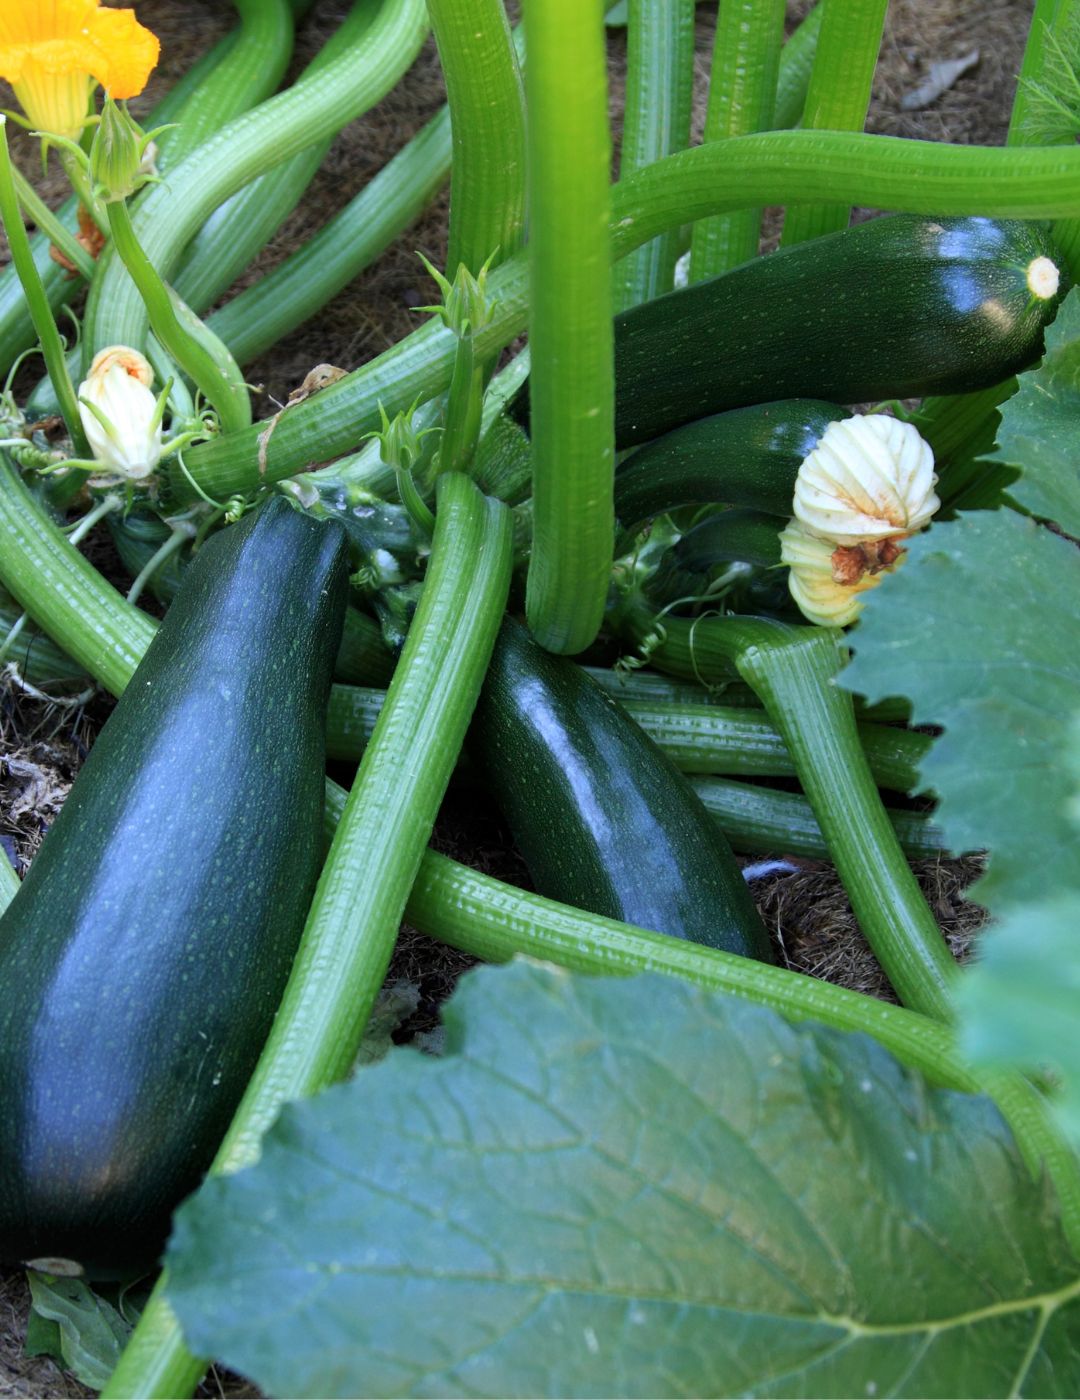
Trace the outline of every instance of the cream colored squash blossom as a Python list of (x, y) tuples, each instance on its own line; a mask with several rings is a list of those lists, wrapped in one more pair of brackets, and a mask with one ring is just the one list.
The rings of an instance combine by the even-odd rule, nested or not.
[(795, 517), (781, 534), (782, 561), (789, 566), (789, 590), (804, 615), (817, 625), (841, 627), (854, 621), (862, 607), (862, 596), (900, 563), (904, 554), (903, 541), (926, 525), (939, 507), (932, 450), (912, 425), (886, 415), (870, 415), (833, 422), (799, 468), (792, 505)]
[(162, 408), (152, 391), (153, 369), (140, 352), (125, 346), (110, 346), (95, 355), (88, 375), (79, 388), (80, 416), (85, 433), (96, 460), (113, 473), (132, 481), (144, 480), (154, 471), (162, 454)]
[(87, 122), (92, 91), (99, 82), (116, 101), (134, 97), (142, 91), (158, 59), (159, 43), (155, 35), (136, 21), (134, 10), (102, 7), (99, 0), (0, 0), (0, 76), (10, 83), (29, 121), (41, 132), (76, 140)]

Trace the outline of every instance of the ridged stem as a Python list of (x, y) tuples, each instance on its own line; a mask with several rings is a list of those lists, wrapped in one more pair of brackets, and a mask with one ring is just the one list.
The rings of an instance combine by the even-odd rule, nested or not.
[[(695, 622), (669, 617), (662, 622), (666, 639), (651, 652), (654, 664), (664, 667), (669, 648), (680, 669), (688, 653), (701, 666), (711, 654), (732, 666), (754, 688), (784, 740), (802, 786), (812, 806), (863, 933), (903, 1004), (939, 1020), (951, 1017), (956, 965), (900, 848), (863, 753), (849, 696), (832, 682), (846, 659), (842, 639), (821, 628), (797, 627), (758, 618), (712, 617)], [(622, 624), (636, 640), (654, 630), (654, 621), (631, 604), (622, 615)]]
[(605, 34), (600, 8), (574, 0), (547, 0), (525, 7), (528, 134), (529, 272), (534, 533), (526, 589), (526, 614), (529, 627), (541, 645), (554, 652), (574, 655), (594, 641), (603, 617), (613, 551), (614, 392), (611, 269), (608, 231), (610, 146), (607, 106)]
[(451, 165), (450, 109), (444, 107), (332, 220), (261, 279), (243, 290), (207, 319), (207, 324), (228, 346), (241, 365), (256, 358), (322, 308), (338, 292), (370, 265), (421, 213), (445, 181)]
[[(478, 695), (506, 599), (510, 575), (510, 520), (505, 507), (484, 497), (459, 473), (439, 477), (437, 527), (423, 593), (378, 724), (346, 803), (312, 903), (294, 967), (266, 1045), (210, 1174), (235, 1172), (257, 1158), (260, 1140), (284, 1102), (310, 1095), (347, 1074), (390, 957), (402, 913)], [(204, 1367), (188, 1354), (167, 1300), (168, 1279), (162, 1276), (103, 1396), (187, 1395)]]
[[(785, 0), (722, 0), (718, 11), (704, 135), (706, 142), (767, 130), (774, 124), (778, 70), (784, 31)], [(690, 279), (693, 283), (721, 274), (757, 255), (760, 237), (761, 207), (749, 207), (701, 221), (694, 226), (691, 245)]]
[(824, 14), (824, 0), (819, 0), (787, 39), (781, 53), (774, 116), (774, 128), (787, 129), (799, 123), (805, 104), (812, 69)]
[(293, 14), (288, 0), (232, 0), (242, 24), (235, 41), (213, 66), (199, 86), (198, 100), (187, 103), (176, 128), (163, 135), (162, 149), (166, 151), (169, 165), (176, 166), (225, 124), (274, 91), (286, 72), (293, 50)]
[[(690, 778), (691, 785), (734, 849), (745, 854), (782, 854), (829, 860), (829, 849), (809, 802), (798, 794), (715, 776), (695, 775)], [(910, 858), (936, 857), (947, 849), (941, 830), (926, 816), (915, 812), (887, 810), (886, 814), (906, 855)]]
[(525, 110), (521, 76), (502, 0), (428, 0), (428, 10), (444, 74), (451, 117), (453, 150), (448, 258), (445, 273), (451, 281), (462, 263), (475, 275), (495, 251), (499, 262), (513, 255), (523, 243), (525, 220)]
[[(218, 205), (256, 177), (337, 131), (376, 103), (397, 81), (419, 49), (427, 30), (424, 0), (386, 0), (359, 43), (326, 67), (231, 122), (171, 171), (168, 182), (152, 187), (141, 200), (132, 223), (149, 260), (168, 281), (186, 244)], [(105, 250), (87, 309), (87, 354), (106, 344), (118, 343), (140, 348), (147, 332), (146, 309), (120, 261)]]
[[(617, 697), (619, 703), (683, 772), (758, 777), (794, 777), (796, 766), (776, 723), (762, 709)], [(895, 791), (909, 793), (917, 784), (920, 764), (932, 743), (925, 735), (884, 725), (859, 724), (859, 740), (876, 784)], [(345, 761), (358, 759), (365, 750), (384, 700), (384, 693), (376, 689), (338, 685), (332, 690), (327, 719), (327, 748), (329, 757)]]
[[(926, 214), (1034, 218), (1080, 214), (1080, 148), (1007, 149), (958, 146), (869, 135), (796, 131), (764, 133), (713, 143), (670, 156), (613, 187), (610, 255), (615, 260), (663, 231), (749, 201), (755, 204), (815, 202), (838, 197), (846, 202)], [(184, 458), (196, 482), (215, 499), (293, 474), (311, 462), (313, 441), (322, 460), (354, 449), (362, 435), (379, 427), (379, 402), (391, 416), (444, 391), (450, 382), (457, 339), (434, 319), (390, 350), (280, 417), (260, 465), (259, 441), (266, 424), (193, 448)], [(495, 304), (492, 320), (476, 338), (478, 352), (486, 359), (519, 335), (526, 328), (528, 293), (525, 257), (521, 254), (494, 271), (488, 287)], [(176, 474), (170, 484), (178, 502), (191, 501), (197, 494)]]
[[(801, 122), (807, 130), (861, 131), (865, 123), (882, 36), (888, 0), (827, 0)], [(780, 245), (788, 246), (847, 227), (851, 210), (848, 204), (832, 203), (798, 208), (787, 212)]]
[(235, 363), (222, 363), (201, 340), (192, 335), (177, 316), (167, 288), (138, 241), (126, 203), (118, 201), (107, 206), (113, 244), (138, 290), (147, 312), (154, 335), (180, 368), (187, 373), (217, 414), (221, 430), (226, 433), (239, 431), (251, 423), (251, 400)]
[(8, 241), (11, 259), (19, 278), (30, 314), (76, 455), (85, 458), (90, 455), (82, 427), (75, 390), (67, 369), (66, 348), (59, 334), (48, 297), (39, 275), (20, 209), (7, 140), (6, 118), (0, 113), (0, 216)]
[[(243, 273), (300, 201), (333, 142), (333, 132), (243, 187), (215, 209), (187, 244), (172, 280), (177, 291), (192, 308), (202, 311), (209, 306)], [(378, 15), (381, 0), (362, 0), (353, 4), (347, 16), (299, 76), (299, 82), (310, 82), (342, 55), (355, 48)]]
[[(1074, 1249), (1080, 1248), (1080, 1170), (1075, 1153), (1059, 1134), (1040, 1095), (1020, 1076), (970, 1068), (959, 1054), (952, 1029), (926, 1017), (804, 975), (603, 919), (510, 887), (433, 852), (426, 853), (406, 908), (408, 923), (430, 936), (488, 961), (501, 962), (522, 954), (592, 975), (629, 975), (649, 971), (677, 977), (766, 1006), (795, 1021), (814, 1020), (839, 1030), (869, 1034), (902, 1063), (926, 1075), (933, 1083), (959, 1091), (990, 1094), (1008, 1123), (1031, 1172), (1044, 1167), (1058, 1195), (1065, 1229)], [(331, 817), (337, 801), (331, 792), (327, 806)]]
[[(620, 164), (621, 177), (689, 145), (693, 76), (695, 0), (630, 0), (627, 30), (627, 75)], [(621, 311), (670, 291), (674, 284), (674, 272), (679, 253), (679, 231), (671, 230), (636, 250), (616, 265), (614, 276), (614, 310)]]

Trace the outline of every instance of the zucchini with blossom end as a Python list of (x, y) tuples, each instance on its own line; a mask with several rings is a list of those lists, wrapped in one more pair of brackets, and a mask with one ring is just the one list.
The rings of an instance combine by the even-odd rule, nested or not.
[(614, 499), (616, 515), (626, 530), (683, 505), (720, 503), (789, 518), (793, 493), (800, 466), (832, 424), (849, 416), (847, 409), (818, 399), (796, 399), (755, 405), (705, 417), (668, 432), (624, 458), (616, 470)]
[(616, 442), (623, 449), (705, 416), (753, 404), (810, 395), (845, 404), (982, 390), (1027, 367), (1043, 352), (1043, 333), (1069, 286), (1064, 258), (1042, 226), (1021, 221), (892, 215), (754, 259), (723, 275), (673, 292), (622, 313), (615, 321)]
[(764, 961), (772, 961), (768, 937), (727, 842), (686, 780), (633, 720), (572, 662), (546, 652), (512, 619), (502, 625), (469, 735), (468, 750), (508, 824), (540, 894), (590, 912)]
[(321, 850), (325, 711), (347, 592), (347, 553), (342, 528), (309, 520), (279, 498), (208, 541), (190, 564), (172, 607), (105, 726), (0, 929), (0, 1260), (50, 1259), (53, 1272), (81, 1269), (97, 1278), (118, 1277), (152, 1266), (175, 1206), (197, 1183), (219, 1144), (254, 1066), (286, 981), (318, 873)]

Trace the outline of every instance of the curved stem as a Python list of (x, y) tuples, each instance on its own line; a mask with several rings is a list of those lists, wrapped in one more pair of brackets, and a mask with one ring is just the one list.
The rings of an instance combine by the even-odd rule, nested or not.
[(190, 377), (217, 413), (222, 431), (226, 433), (238, 431), (252, 423), (250, 398), (235, 363), (222, 365), (206, 346), (183, 326), (175, 311), (167, 288), (141, 247), (134, 231), (126, 202), (118, 201), (108, 205), (109, 224), (117, 251), (137, 287), (148, 314), (153, 332), (166, 351)]
[[(378, 101), (396, 82), (417, 53), (428, 28), (424, 0), (384, 0), (375, 19), (356, 45), (324, 68), (229, 123), (171, 171), (169, 181), (152, 187), (141, 199), (133, 224), (142, 247), (163, 278), (169, 279), (186, 244), (218, 205), (256, 177), (332, 134)], [(140, 348), (146, 334), (147, 316), (139, 296), (122, 265), (105, 250), (88, 306), (88, 354), (105, 344), (120, 343)]]
[(68, 372), (65, 347), (56, 325), (47, 295), (41, 281), (22, 219), (7, 139), (6, 118), (0, 115), (0, 219), (7, 235), (11, 257), (19, 278), (67, 429), (77, 456), (89, 457), (89, 450), (82, 427), (76, 394)]
[[(610, 257), (616, 259), (666, 230), (749, 202), (756, 205), (834, 200), (925, 214), (1034, 218), (1080, 215), (1080, 148), (981, 148), (858, 134), (795, 131), (764, 133), (711, 143), (665, 158), (613, 187)], [(186, 459), (194, 479), (212, 496), (222, 497), (294, 474), (310, 461), (310, 442), (317, 437), (324, 458), (353, 450), (362, 435), (379, 427), (379, 402), (390, 416), (444, 392), (450, 381), (457, 341), (434, 319), (379, 357), (280, 417), (260, 463), (259, 439), (265, 424), (195, 447)], [(488, 359), (526, 328), (528, 296), (525, 257), (520, 254), (493, 272), (488, 288), (495, 305), (490, 323), (475, 337), (478, 355)], [(179, 502), (191, 501), (197, 493), (176, 475), (170, 484)]]
[(608, 236), (610, 137), (608, 124), (604, 25), (600, 10), (579, 0), (550, 0), (526, 8), (530, 238), (529, 245), (531, 383), (534, 532), (527, 582), (526, 613), (529, 626), (539, 642), (551, 651), (574, 654), (593, 642), (603, 618), (613, 551), (614, 395), (612, 299)]
[(786, 129), (794, 126), (800, 121), (804, 107), (825, 8), (824, 0), (818, 0), (787, 40), (781, 52), (774, 117), (775, 129)]
[[(669, 617), (662, 626), (666, 639), (651, 652), (654, 662), (663, 667), (669, 646), (682, 666), (685, 655), (703, 647), (734, 668), (754, 688), (785, 741), (864, 935), (903, 1004), (939, 1020), (950, 1019), (956, 966), (900, 848), (862, 751), (849, 696), (832, 682), (846, 659), (842, 640), (823, 629), (791, 626), (758, 618), (712, 617), (693, 622)], [(654, 629), (654, 621), (631, 603), (622, 616), (622, 624), (635, 639)]]

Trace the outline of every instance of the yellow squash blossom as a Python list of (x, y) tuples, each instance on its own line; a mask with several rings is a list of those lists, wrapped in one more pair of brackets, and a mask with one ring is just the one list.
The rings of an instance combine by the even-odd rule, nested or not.
[(0, 76), (10, 82), (24, 111), (37, 130), (76, 140), (85, 126), (92, 89), (97, 82), (117, 101), (140, 94), (158, 58), (159, 42), (150, 31), (138, 23), (133, 10), (102, 7), (99, 0), (0, 0)]

